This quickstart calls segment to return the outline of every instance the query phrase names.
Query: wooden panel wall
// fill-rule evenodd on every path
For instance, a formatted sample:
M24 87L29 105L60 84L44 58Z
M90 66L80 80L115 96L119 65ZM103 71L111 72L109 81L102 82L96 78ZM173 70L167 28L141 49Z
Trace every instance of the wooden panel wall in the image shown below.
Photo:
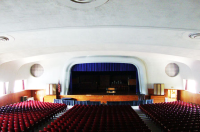
M56 100L56 95L47 95L45 96L44 97L44 102L49 102L53 103L54 101L55 98Z
M154 89L150 89L149 87L148 91L148 95L154 95ZM168 89L164 89L164 96L167 97L168 97Z
M40 89L42 90L31 90L31 96L34 97L34 100L39 101L44 101L44 96L46 96L46 90L44 89Z
M148 95L154 95L154 89L152 89L148 88Z
M60 98L73 98L77 100L78 101L89 101L87 100L94 101L101 101L101 103L107 103L107 101L129 101L138 100L138 96L136 95L60 95ZM56 95L46 95L48 96L44 96L44 102L53 102L54 100L55 98L56 100Z
M178 93L180 100L185 102L189 102L197 104L200 104L200 94L197 94L193 93L183 90L179 90Z
M153 103L158 103L165 102L165 96L159 95L154 95L156 96L152 95L151 96L150 98L153 99Z
M165 101L165 97L168 97L168 89L164 89L164 95L163 96L161 95L154 95L154 89L150 89L149 87L148 92L149 97L150 95L150 99L153 99L154 103L166 102Z
M59 97L64 98L74 98L78 101L88 101L86 100L95 101L101 101L101 103L107 103L107 101L129 101L138 100L138 95L62 95Z
M23 91L15 93L8 94L0 97L0 107L3 106L19 102L21 102L21 98L22 96L26 96L31 97L31 90L27 90Z

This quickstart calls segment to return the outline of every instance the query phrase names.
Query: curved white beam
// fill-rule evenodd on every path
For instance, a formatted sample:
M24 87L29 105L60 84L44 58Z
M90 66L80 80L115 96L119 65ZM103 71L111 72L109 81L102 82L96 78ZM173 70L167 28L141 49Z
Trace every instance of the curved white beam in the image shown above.
M67 95L68 89L69 89L70 77L71 69L74 65L82 63L117 63L127 63L135 65L138 71L138 79L140 86L139 84L140 93L143 94L147 94L147 82L146 71L145 64L140 59L135 57L119 56L84 56L86 57L82 57L74 58L72 59L67 62L64 68L63 74L62 81L61 83L63 87L62 89L63 89L61 93L63 95Z

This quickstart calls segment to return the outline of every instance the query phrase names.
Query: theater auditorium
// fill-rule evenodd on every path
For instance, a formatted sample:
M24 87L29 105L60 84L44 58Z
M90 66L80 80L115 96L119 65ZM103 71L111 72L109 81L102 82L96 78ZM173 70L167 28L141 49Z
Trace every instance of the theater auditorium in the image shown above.
M145 0L137 1L129 0L30 0L0 0L0 131L5 132L113 132L151 132L156 132L160 131L167 132L179 132L200 131L200 52L200 1L182 0L171 1Z

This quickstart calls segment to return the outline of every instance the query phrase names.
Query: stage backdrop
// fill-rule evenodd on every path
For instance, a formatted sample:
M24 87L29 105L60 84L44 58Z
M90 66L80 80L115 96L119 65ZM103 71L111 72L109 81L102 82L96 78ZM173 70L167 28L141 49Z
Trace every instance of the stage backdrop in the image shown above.
M136 81L137 79L136 88L136 93L139 94L140 94L139 88L138 75L137 69L133 64L123 63L85 63L81 64L78 64L74 65L71 69L70 81L68 95L72 94L73 93L72 82L72 72L75 71L82 71L87 72L85 71L91 72L89 71L96 72L94 71L98 72L103 71L101 72L106 71L136 71Z

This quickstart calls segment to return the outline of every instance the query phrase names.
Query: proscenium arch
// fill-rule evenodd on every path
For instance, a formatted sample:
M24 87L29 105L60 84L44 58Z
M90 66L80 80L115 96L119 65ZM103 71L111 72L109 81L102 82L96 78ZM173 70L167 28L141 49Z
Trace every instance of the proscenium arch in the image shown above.
M67 95L68 93L69 88L70 80L71 69L74 65L84 63L127 63L135 65L137 69L138 73L139 89L141 94L147 94L147 84L146 69L144 64L143 61L138 58L134 57L122 56L86 56L82 57L79 57L70 59L66 64L64 67L64 70L62 76L61 85L62 83L62 88L61 95Z

